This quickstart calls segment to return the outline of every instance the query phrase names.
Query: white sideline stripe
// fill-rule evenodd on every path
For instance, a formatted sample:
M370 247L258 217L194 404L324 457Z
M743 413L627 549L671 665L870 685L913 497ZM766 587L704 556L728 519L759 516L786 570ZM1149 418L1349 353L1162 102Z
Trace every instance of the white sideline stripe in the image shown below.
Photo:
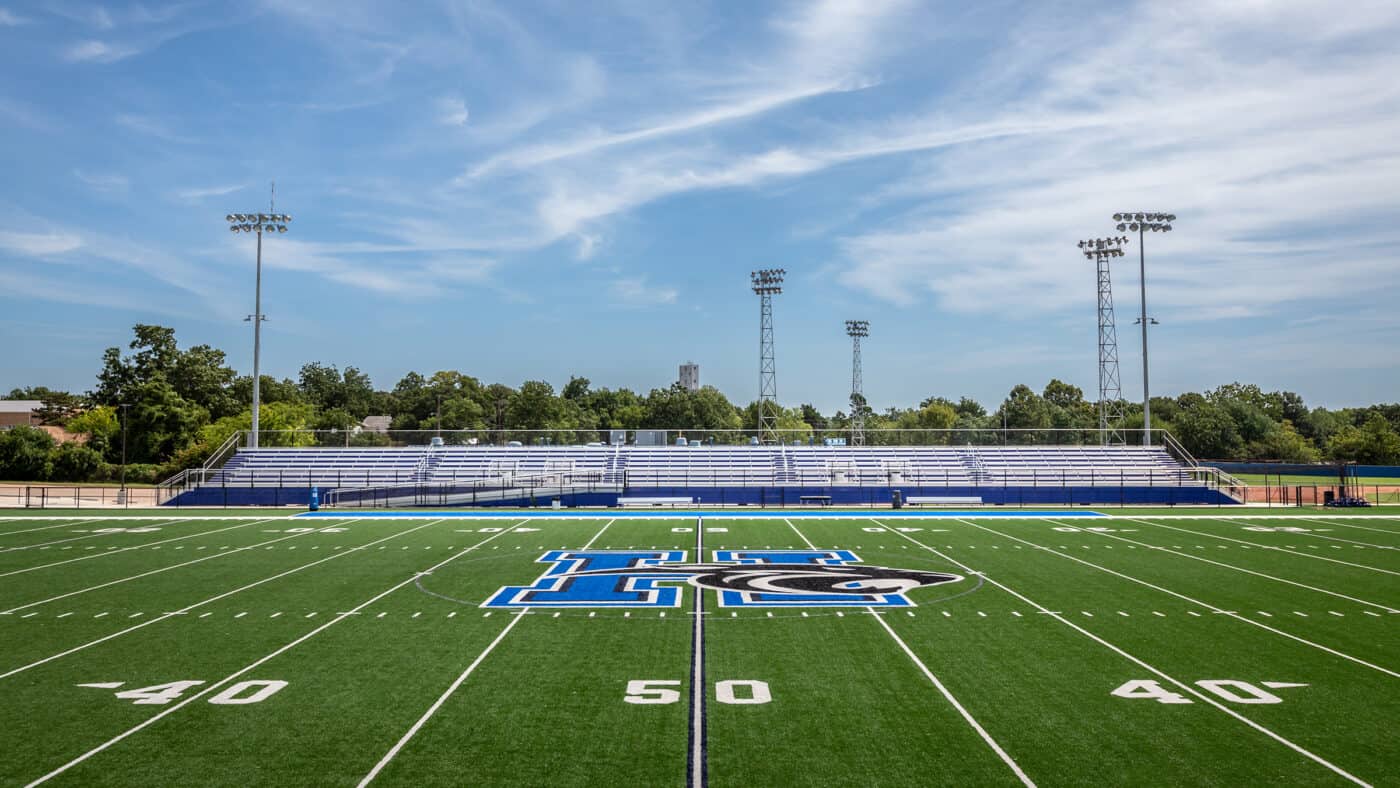
M30 788L45 782L118 743L180 709L293 648L348 617L349 613L359 611L401 588L414 582L415 577L411 576L358 605L349 612L341 614L305 634L220 680L209 685L182 701L164 710L24 786ZM509 531L508 529L493 534L475 545L451 556L426 571L432 571ZM441 522L441 519L385 538L393 538Z
M5 611L0 611L0 614L10 613L45 604L84 593L108 587L197 563L236 554L240 552L282 541L308 535L316 532L302 532L228 551L211 554L204 557L152 570L146 572L55 596L50 598L18 606Z
M1026 787L1034 788L1035 784L1024 772L1015 761L991 736L963 706L907 645L880 615L872 615L873 619L879 623L943 696L1013 772ZM873 609L867 607L867 612L874 613Z
M615 520L615 518L608 521L593 537L593 538L580 549L583 550L589 549L592 545L607 529Z
M152 619L34 662L9 671L0 675L0 680L8 677L124 635L141 628L164 620L174 614L187 612L263 584L295 573L319 564L345 556L355 554L358 550L348 550L285 571L238 588L192 604L172 613ZM398 537L435 524L443 520L439 519L408 530L399 532L369 543L367 546ZM243 612L235 616L235 619L247 614Z
M44 549L50 546L83 539L104 536L118 536L123 532L117 531L115 532L94 532L81 536L44 543L31 545L21 545L10 547L0 548L0 553L25 550L37 548ZM145 527L141 524L147 522L145 518L129 518L133 525L124 527ZM168 525L180 522L189 522L197 518L182 518L162 523ZM141 547L165 543L161 542L147 542L136 546ZM75 521L65 524L69 527L87 523ZM115 519L106 522L128 522L128 520L119 520ZM60 525L51 527L64 527ZM43 529L29 529L33 530L45 530Z
M196 533L155 542L150 542L72 559L0 573L0 577L4 577L38 570L89 559L118 554L123 552L166 543L213 534L244 527L258 523L244 523L224 528Z
M1358 785L1373 788L1370 784L1265 727L1223 705L1192 686L1177 679L1154 667L1058 614L1051 611L984 573L983 578L1009 594L1055 619L1161 679L1167 681L1206 704L1221 711L1296 752L1323 766L1338 775ZM899 531L895 533L967 571L972 571L969 567Z
M1301 517L1297 519L1307 522L1345 527L1358 529L1387 534L1394 536L1400 536L1400 531L1381 528L1376 528L1346 523L1335 522L1329 519L1327 520L1315 518L1303 518ZM1387 518L1374 518L1383 520Z
M1235 542L1257 548L1271 550L1285 554L1306 557L1311 559L1325 561L1392 575L1400 576L1400 572L1383 569L1377 567L1328 558L1323 556L1304 553L1293 549L1235 539L1230 537L1198 532L1159 523L1154 523L1146 520L1136 519L1135 522L1211 538Z
M358 784L358 788L365 788L417 733L448 699L455 692L494 649L525 616L529 611L528 606L515 614L511 621L438 698L428 709L390 749Z
M1362 542L1357 540L1331 536L1309 531L1304 531L1300 532L1293 532L1288 535L1302 536L1341 542L1353 545L1383 550L1400 550L1400 547L1386 545L1382 545L1370 542ZM1333 549L1338 549L1334 544Z
M818 549L815 544L814 544L792 523L790 519L786 518L784 520L789 526L803 541L809 549Z
M1183 594L1053 549L1044 548L1045 551L1169 595L1207 609L1214 613L1226 615L1234 619L1306 645L1396 678L1400 678L1400 672L1396 672L1273 627L1241 615L1234 611L1226 610ZM998 535L1011 540L1034 546L1032 542L970 522L959 520L966 524ZM1273 617L1268 612L1258 611L1263 615ZM1111 536L1101 532L1099 536Z
M1371 602L1336 592L1241 567L1220 562L1161 546L1140 542L1123 537L1106 534L1101 534L1133 544L1212 564L1222 567L1333 596L1364 605L1379 608L1391 613L1400 613L1400 611L1383 604ZM1297 555L1306 555L1301 553L1291 553L1285 550L1281 552Z
M0 537L20 534L63 527L77 524L79 522L68 518L64 518L64 522L53 525L44 526L37 528L26 529L13 531L6 531L0 532Z
M867 607L865 611L871 615L914 663L939 692L997 755L1013 772L1024 785L1030 788L1035 788L1035 784L1019 766L977 721L892 628L882 616L877 614L873 607ZM789 520L785 519L788 525L803 541L811 549L819 549ZM949 611L943 611L946 616Z

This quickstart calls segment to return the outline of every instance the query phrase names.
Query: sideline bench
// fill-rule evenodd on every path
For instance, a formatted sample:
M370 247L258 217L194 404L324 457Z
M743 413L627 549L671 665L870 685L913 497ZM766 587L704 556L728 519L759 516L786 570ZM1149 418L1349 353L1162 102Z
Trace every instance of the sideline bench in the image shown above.
M693 504L693 497L619 497L617 501L619 506L666 506L689 505Z
M979 496L911 496L904 499L905 504L911 506L924 504L937 505L983 505L983 499Z
M804 495L798 497L801 504L815 504L821 506L830 506L832 501L831 496L825 495Z

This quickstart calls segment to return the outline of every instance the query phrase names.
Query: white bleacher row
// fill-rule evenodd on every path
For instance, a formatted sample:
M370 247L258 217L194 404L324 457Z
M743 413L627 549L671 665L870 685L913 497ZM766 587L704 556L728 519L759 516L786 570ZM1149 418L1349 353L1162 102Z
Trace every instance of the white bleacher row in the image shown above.
M713 447L542 447L266 448L240 450L205 483L223 485L358 487L413 483L476 482L511 485L535 480L556 485L587 481L638 486L819 485L885 485L970 486L1090 484L1182 484L1192 482L1192 473L1162 448L1071 446L1021 447L790 447L717 446Z

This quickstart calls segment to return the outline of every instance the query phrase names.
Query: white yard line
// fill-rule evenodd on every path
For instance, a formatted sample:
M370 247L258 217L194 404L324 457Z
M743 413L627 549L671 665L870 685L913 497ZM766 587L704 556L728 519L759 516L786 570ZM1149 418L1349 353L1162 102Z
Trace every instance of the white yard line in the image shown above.
M871 607L867 607L866 611L891 637L945 699L974 730L993 751L1012 771L1022 783L1030 788L1034 788L1035 784L1014 760L968 711L884 619ZM820 549L789 520L785 520L791 529L797 534L810 549Z
M58 528L75 525L80 522L66 517L62 523L35 528L12 531L0 531L0 537Z
M411 584L422 574L432 572L511 530L505 529L490 536L475 545L468 547L425 570L413 573L407 578L345 612L339 613L331 620L221 679L207 686L180 702L164 710L46 774L27 784L25 788L30 788L45 782L111 747L169 715L219 689L256 668L299 645L399 589ZM393 538L419 529L415 528L385 538ZM420 527L436 524L439 520Z
M1169 595L1217 613L1306 645L1396 678L1400 678L1400 672L1396 672L1273 627L1211 604L1106 567L1079 558L1075 556L967 521L958 520L965 524L1044 551ZM1099 536L1111 536L1110 534L1098 533Z
M368 547L415 531L435 524L442 521L438 520L405 531L401 531L371 542L294 568L209 598L130 627L1 674L0 680L124 635L176 615L181 615L205 605L213 603L233 595L325 562L353 554Z
M1141 668L1168 682L1202 702L1220 711L1353 783L1371 788L1370 784L1271 730L1227 707L1187 683L1173 677L1067 619L1059 613L1048 609L984 573L979 573L984 580L1046 615L1067 626ZM898 535L970 573L975 572L972 568L921 542L902 532L892 531Z
M1400 576L1400 572L1375 567L1326 557L1266 544L1237 539L1230 537L1185 529L1141 519L1124 518L1138 523L1181 532L1203 537L1224 540L1281 553L1334 563L1386 574Z
M222 532L270 521L266 520L243 523L219 529L192 534L154 542L145 543L66 560L0 573L0 578L29 572L84 560L119 554L128 551Z
M1315 518L1307 518L1299 517L1298 519L1304 522L1357 529L1386 534L1394 536L1400 536L1400 531L1388 529L1370 527Z
M694 618L692 634L690 718L687 787L692 788L704 788L708 786L706 697L703 599L704 589L698 586L692 586L694 597ZM696 542L695 562L704 562L703 536L704 532L703 518L697 515L695 524Z
M1340 598L1363 605L1378 608L1391 613L1400 613L1400 611L1386 605L1372 602L1314 586L1225 563L1169 548L1114 535L1101 533L1100 535L1110 536L1115 539L1149 549L1184 557L1244 573Z
M138 579L194 564L236 554L274 543L310 535L319 531L312 531L293 534L247 546L210 554L204 557L152 570L146 572L69 592L42 600L22 605L0 612L1 616L85 593Z
M789 526L804 542L810 549L818 549L801 531L797 529L790 519L786 518L784 520Z
M1016 762L962 705L957 699L928 668L880 615L874 615L874 608L867 608L867 612L872 613L872 617L894 640L943 696L996 754L1012 771L1024 785L1032 788L1036 785L1024 772Z
M616 521L615 518L610 520L580 549L583 550L589 549L592 545L607 529L611 525Z
M527 607L514 613L511 621L439 697L428 709L392 747L358 784L359 788L366 787L418 732L496 647L529 612Z

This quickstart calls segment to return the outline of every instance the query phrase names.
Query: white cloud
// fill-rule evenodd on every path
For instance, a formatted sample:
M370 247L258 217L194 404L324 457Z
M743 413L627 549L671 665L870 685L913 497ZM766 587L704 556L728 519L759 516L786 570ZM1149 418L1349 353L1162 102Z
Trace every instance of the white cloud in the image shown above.
M649 285L645 276L619 278L611 283L609 291L617 301L630 306L657 306L676 303L679 295L678 291L671 287Z
M445 97L440 99L436 102L438 122L444 125L459 127L467 125L469 113L464 101L459 98Z
M107 194L124 193L129 189L129 179L123 175L111 173L87 173L81 170L74 170L74 176L96 192Z
M66 233L24 233L9 231L0 231L0 248L22 255L40 257L61 254L79 249L84 245L82 239L75 235Z
M195 187L178 190L174 193L178 199L188 202L199 202L211 197L225 196L243 190L248 185L244 184L227 185L204 187Z
M17 15L6 8L0 7L0 27L17 26L28 23L28 19Z
M137 49L118 44L111 44L98 40L87 40L75 44L67 48L63 55L64 59L70 62L88 62L109 63L118 61L139 53Z

